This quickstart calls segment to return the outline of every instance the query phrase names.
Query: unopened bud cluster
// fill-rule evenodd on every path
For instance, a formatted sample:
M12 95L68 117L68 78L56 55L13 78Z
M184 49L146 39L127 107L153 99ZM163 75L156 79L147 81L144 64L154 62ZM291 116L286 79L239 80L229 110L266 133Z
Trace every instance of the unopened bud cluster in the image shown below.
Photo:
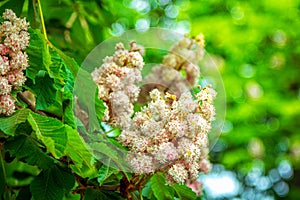
M23 19L17 17L15 13L12 10L6 9L2 16L5 21L1 23L0 28L0 114L11 115L15 110L15 99L11 94L12 90L17 89L25 83L26 79L23 73L23 69L24 71L28 65L28 56L24 51L29 44L29 33L27 32L29 24L24 17Z
M137 100L140 90L136 83L140 82L142 79L141 71L144 65L142 54L144 50L135 43L136 42L131 42L130 46L130 50L126 50L123 44L119 42L116 46L116 51L113 56L107 56L103 61L103 63L100 68L94 70L92 74L93 79L98 87L98 97L103 100L107 108L105 114L104 121L110 122L112 124L117 125L122 129L126 129L130 124L131 118L134 113L133 107L133 103Z

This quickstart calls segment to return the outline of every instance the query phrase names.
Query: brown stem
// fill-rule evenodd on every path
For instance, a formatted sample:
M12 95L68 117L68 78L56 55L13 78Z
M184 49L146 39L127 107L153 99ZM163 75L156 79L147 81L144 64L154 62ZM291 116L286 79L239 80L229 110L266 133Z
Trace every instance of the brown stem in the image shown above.
M16 95L26 104L27 104L28 108L34 112L44 116L47 116L55 118L61 121L62 119L63 118L52 113L40 111L41 110L36 110L34 105L30 102L22 92L20 92Z
M120 187L119 185L102 185L104 186L100 186L99 189L102 190L104 190L117 191L121 188Z
M16 95L26 104L27 104L28 108L34 112L44 116L47 116L47 114L41 111L35 109L35 106L26 98L22 92L20 92Z

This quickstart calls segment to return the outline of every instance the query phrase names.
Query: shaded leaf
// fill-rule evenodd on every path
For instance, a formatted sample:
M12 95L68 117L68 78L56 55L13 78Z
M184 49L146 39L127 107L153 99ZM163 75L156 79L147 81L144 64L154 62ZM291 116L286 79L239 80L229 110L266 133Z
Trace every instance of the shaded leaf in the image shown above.
M3 156L2 155L2 151L0 151L0 197L1 197L5 190L6 186L6 179L5 181L6 172L4 164Z
M0 130L1 130L6 134L11 136L15 134L15 131L17 127L17 125L21 123L26 121L29 113L29 109L24 108L24 109L17 110L12 116L8 117L1 117L0 120L0 125L1 123Z
M6 9L11 9L15 12L17 16L20 16L22 12L22 10L25 0L10 0L8 1L0 7L0 10L1 16L2 14L5 10Z
M101 190L103 191L95 190L89 188L85 191L83 200L107 200L111 199L116 200L121 200L125 198L122 198L120 194L113 191L109 191Z
M54 164L54 160L43 152L38 146L38 143L31 137L23 135L21 135L16 137L12 140L6 142L4 147L9 151L12 156L16 156L17 158L21 160L25 160L28 164L33 165L39 166L43 169L47 169L53 165Z
M50 168L41 172L32 182L30 186L30 189L34 198L36 199L43 200L55 200L62 199L65 193L68 193L74 185L75 183L75 178L70 172L55 165Z
M31 199L32 196L30 191L30 187L28 186L24 187L23 187L18 194L17 198L15 199L18 200Z
M37 19L38 14L36 9L35 2L33 1L28 1L28 7L27 18L30 23L30 26L34 29L38 29L39 27Z
M29 86L30 90L35 94L36 98L36 110L40 110L45 111L49 113L55 114L57 116L61 117L63 112L62 107L62 103L63 93L59 90L56 87L54 80L46 73L39 75L35 78L36 84Z
M68 193L70 194L66 194L63 199L64 200L80 200L81 198L80 194L76 194Z
M49 53L47 44L42 33L37 29L35 30L30 28L28 31L29 31L30 37L30 45L26 50L27 53L30 61L30 65L31 66L26 69L26 76L32 80L34 84L35 82L35 78L39 72L41 70L48 71L49 66L51 62L51 57Z

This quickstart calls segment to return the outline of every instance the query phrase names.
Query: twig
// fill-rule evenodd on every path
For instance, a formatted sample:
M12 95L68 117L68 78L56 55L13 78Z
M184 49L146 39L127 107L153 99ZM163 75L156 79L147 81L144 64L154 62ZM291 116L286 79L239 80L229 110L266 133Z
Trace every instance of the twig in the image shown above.
M120 185L102 185L104 186L100 186L99 189L102 190L119 191L118 190L120 189Z
M39 12L41 24L42 26L42 31L44 35L46 41L48 42L48 39L46 30L44 21L42 9L40 0L37 0Z
M34 112L44 116L47 116L47 114L39 110L36 110L34 105L26 98L22 92L20 92L17 94L18 98L20 98L26 105L27 103L28 108Z

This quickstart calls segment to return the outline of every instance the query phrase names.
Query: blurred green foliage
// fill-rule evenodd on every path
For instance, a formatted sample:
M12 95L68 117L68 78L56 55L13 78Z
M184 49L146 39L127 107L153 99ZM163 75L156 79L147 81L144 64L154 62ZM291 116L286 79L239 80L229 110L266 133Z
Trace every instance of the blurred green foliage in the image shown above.
M264 173L268 174L269 170L276 168L282 160L287 160L292 163L294 170L294 178L289 181L290 189L287 199L296 199L299 195L300 159L300 133L299 129L300 119L300 2L296 0L284 1L274 1L270 0L258 1L192 1L188 12L191 20L192 33L196 34L200 31L206 35L207 43L207 51L214 56L222 74L227 96L227 113L224 132L218 143L223 147L221 152L212 152L214 162L220 162L228 168L244 174L258 162L263 165Z
M263 169L263 175L268 175L272 170L276 170L282 161L286 161L293 166L293 177L281 178L289 184L289 193L281 194L270 188L271 194L275 197L282 197L288 199L297 199L300 195L300 89L300 0L263 0L259 1L251 0L247 1L221 0L125 0L121 1L99 0L52 0L50 1L42 1L46 27L49 39L53 44L81 63L87 54L98 44L113 35L118 36L126 30L135 28L162 27L173 29L182 32L190 32L193 36L201 32L206 36L206 48L220 70L225 86L227 98L227 113L222 135L212 151L211 156L212 162L224 165L226 169L234 171L242 182L252 168L258 165ZM35 17L28 17L33 28L39 28L40 24ZM32 1L18 1L24 3L23 14L28 10L27 5ZM0 5L8 6L8 2L18 2L16 1L2 1ZM23 171L24 166L18 166L18 169ZM26 169L30 174L32 169Z

